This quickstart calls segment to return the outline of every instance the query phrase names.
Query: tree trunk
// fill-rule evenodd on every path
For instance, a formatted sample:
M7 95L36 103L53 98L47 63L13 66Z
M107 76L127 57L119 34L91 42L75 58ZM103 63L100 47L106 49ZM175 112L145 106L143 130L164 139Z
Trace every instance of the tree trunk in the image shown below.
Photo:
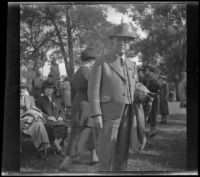
M71 28L72 30L71 19L69 8L66 13L67 30L68 41L68 45L69 61L69 77L71 78L73 76L74 72L74 62L73 47L72 33Z
M68 76L70 76L69 67L68 59L67 54L65 50L63 41L59 30L57 25L52 18L51 20L55 28L58 39L60 43L60 46L63 57L64 58L66 71Z

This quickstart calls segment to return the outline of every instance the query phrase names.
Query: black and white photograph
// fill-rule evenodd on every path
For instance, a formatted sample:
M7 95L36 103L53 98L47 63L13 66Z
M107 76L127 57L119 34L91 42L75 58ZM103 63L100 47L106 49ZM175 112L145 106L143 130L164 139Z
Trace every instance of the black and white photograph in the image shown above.
M170 174L187 174L198 175L197 166L189 171L188 163L189 152L196 153L198 149L189 149L188 142L192 146L197 140L191 141L189 134L195 137L199 134L187 133L192 129L188 125L192 117L189 111L188 95L188 71L194 74L196 72L195 67L188 70L187 60L192 60L188 53L188 44L188 24L187 3L175 2L68 2L40 2L22 2L18 4L18 31L19 51L13 57L17 59L19 74L17 88L18 105L16 105L18 115L14 117L19 122L16 151L19 157L18 164L19 169L18 174L45 174L73 175L130 174L136 175L147 174L161 175ZM2 170L3 175L10 174L6 170ZM197 106L192 109L197 114ZM8 160L13 161L5 156L4 161ZM198 97L197 89L194 94ZM7 47L12 46L11 42ZM198 7L198 2L194 3ZM200 37L196 35L196 40Z

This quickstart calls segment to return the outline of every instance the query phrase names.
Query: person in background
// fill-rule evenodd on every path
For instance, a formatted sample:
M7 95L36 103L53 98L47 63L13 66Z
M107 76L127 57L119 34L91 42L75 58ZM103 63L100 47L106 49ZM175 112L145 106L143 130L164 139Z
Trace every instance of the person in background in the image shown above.
M71 81L72 104L71 121L72 126L71 133L68 146L66 150L66 156L59 168L62 169L69 170L70 165L77 156L82 154L84 152L89 150L91 154L91 157L90 164L94 164L98 162L98 158L96 150L96 138L95 129L90 125L89 124L90 119L89 108L87 91L88 89L88 80L90 76L92 66L96 57L96 53L94 49L92 48L87 48L82 52L81 57L81 65L73 77Z
M62 83L62 86L61 86L63 94L64 107L67 117L70 117L71 113L71 105L72 107L71 98L71 89L70 82L68 77L65 77Z
M160 84L158 79L155 73L155 68L153 66L149 65L146 68L146 75L147 79L146 86L149 91L155 94L154 96L154 100L153 101L151 110L148 121L150 124L151 128L149 133L149 137L154 137L157 133L156 126L156 122L158 114L159 102L159 96Z
M48 82L53 82L53 74L51 73L49 73L47 79L42 83L41 88L41 96L45 95L43 93L45 85L45 84L48 80Z
M41 75L39 71L38 70L34 77L32 81L32 88L31 93L34 98L37 99L41 96L41 89L43 80L41 79Z
M165 76L161 76L163 75L159 76L160 82L161 83L160 90L160 106L161 122L159 123L163 123L166 124L167 122L167 116L169 113L168 99L169 95L169 90L168 85L166 81L167 77Z
M63 120L65 119L65 116L60 103L60 100L56 98L57 97L53 94L55 86L56 85L52 82L49 82L48 80L44 82L43 88L44 90L43 91L44 95L40 97L40 98L36 100L36 106L42 111L43 115L46 120L46 122L45 126L47 130L49 137L51 143L55 146L57 153L63 156L64 155L63 150L61 146L61 142L63 142L66 136L66 134L68 126Z
M182 79L178 86L178 92L180 100L180 106L181 108L185 108L187 104L187 98L186 100L187 96L186 98L187 84L187 77L186 72L182 72L181 75L182 73Z
M57 83L60 77L60 73L59 66L56 61L56 58L53 58L51 62L51 65L50 72L52 75L52 79L55 84L56 86L57 84Z
M20 127L21 137L23 133L30 136L35 147L36 147L39 157L43 160L47 160L46 152L47 150L50 146L48 135L45 126L44 128L44 123L42 115L40 114L40 110L37 109L35 105L35 102L33 97L27 94L27 87L28 87L27 83L25 79L21 79L20 92Z
M175 102L176 100L176 96L175 85L173 82L168 84L169 86L169 101L171 102Z

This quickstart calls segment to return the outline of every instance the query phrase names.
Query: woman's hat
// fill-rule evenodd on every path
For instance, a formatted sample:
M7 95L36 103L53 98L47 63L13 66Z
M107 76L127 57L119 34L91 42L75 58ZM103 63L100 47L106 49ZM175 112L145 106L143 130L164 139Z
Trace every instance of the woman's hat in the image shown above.
M123 37L128 39L131 40L135 39L136 37L135 31L131 25L126 23L123 23L123 24L116 26L113 30L113 34L109 36L109 38L118 37Z
M21 78L20 83L20 87L23 88L28 88L27 80L25 78Z
M45 81L43 87L43 89L48 88L55 88L55 84L54 83L49 81Z
M79 59L83 62L91 60L94 60L97 56L95 49L92 47L88 47L81 53L81 58Z

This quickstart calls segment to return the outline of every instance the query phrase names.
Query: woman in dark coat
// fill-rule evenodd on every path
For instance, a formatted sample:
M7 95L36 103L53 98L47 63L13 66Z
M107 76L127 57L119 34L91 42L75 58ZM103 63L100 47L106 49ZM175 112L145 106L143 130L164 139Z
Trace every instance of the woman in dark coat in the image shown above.
M60 166L60 169L64 169L68 170L69 166L73 161L73 158L79 155L83 152L87 150L91 151L91 163L96 163L98 162L98 158L96 152L96 140L95 131L93 127L89 125L89 120L91 120L89 117L89 108L87 91L88 87L88 81L91 69L91 67L96 56L93 48L86 48L82 53L81 59L82 63L82 65L75 74L71 81L71 87L72 105L71 120L72 128L71 135L69 141L68 147L66 149L66 157Z
M46 122L45 127L47 130L51 144L52 142L54 146L55 145L57 152L63 155L62 148L60 145L61 142L65 137L67 129L67 125L63 120L65 119L63 110L62 109L60 101L56 97L53 93L55 85L51 82L47 81L45 81L43 85L43 89L44 95L42 96L37 100L36 101L36 106L42 111L44 118L46 118L47 121Z
M168 114L169 114L168 99L169 92L168 85L165 80L166 80L166 77L165 76L161 76L159 77L160 79L161 84L160 89L160 113L162 117L161 122L162 123L167 123L166 119Z

